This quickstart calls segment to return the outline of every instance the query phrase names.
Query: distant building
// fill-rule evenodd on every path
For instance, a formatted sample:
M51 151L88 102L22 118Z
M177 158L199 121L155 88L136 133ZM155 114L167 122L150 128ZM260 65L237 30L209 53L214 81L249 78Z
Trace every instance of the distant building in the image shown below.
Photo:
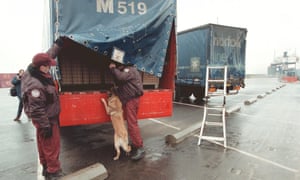
M275 76L283 79L287 77L294 77L295 79L299 79L300 75L299 64L299 57L295 55L288 55L288 53L286 52L284 52L283 56L277 57L275 57L273 61L268 68L268 75L273 76Z

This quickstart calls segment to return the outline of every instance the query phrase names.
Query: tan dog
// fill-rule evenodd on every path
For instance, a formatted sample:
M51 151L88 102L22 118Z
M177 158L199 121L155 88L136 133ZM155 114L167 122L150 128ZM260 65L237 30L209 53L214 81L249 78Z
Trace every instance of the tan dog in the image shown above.
M112 92L111 96L108 98L108 102L106 102L104 98L100 98L103 103L106 111L109 116L110 114L110 116L114 130L114 145L116 152L117 150L117 155L112 159L117 160L118 160L120 155L120 148L121 146L126 153L127 156L131 150L131 146L128 145L128 133L126 128L124 119L123 114L122 104L118 96L117 96Z

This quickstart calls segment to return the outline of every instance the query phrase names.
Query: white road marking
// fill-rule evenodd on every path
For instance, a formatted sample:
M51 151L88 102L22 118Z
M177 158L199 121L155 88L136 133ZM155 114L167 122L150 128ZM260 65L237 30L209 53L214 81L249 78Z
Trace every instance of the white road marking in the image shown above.
M253 154L243 151L233 147L227 146L227 148L245 155L256 159L270 164L289 171L292 172L297 173L300 171L298 170L297 170L275 162ZM161 124L167 127L173 128L174 129L179 130L181 129L172 125L170 125L166 123L164 123L158 120L153 118L150 118L148 119L159 124ZM221 146L225 148L221 143L214 141L209 141L211 142ZM199 138L199 135L193 135L198 138Z
M182 130L179 128L174 126L160 121L152 118L150 118L148 119L159 124L161 124L167 127L168 127L178 130Z
M227 149L231 149L232 150L248 156L256 159L270 164L286 170L296 173L300 172L299 171L295 169L291 168L288 167L275 162L258 156L244 151L238 149L233 147L227 146ZM171 125L167 123L165 123L153 118L147 118L150 120L158 124L164 125L165 126L179 131L182 129L175 126ZM44 178L42 175L42 167L39 163L39 159L38 161L37 178L37 180L44 180ZM209 141L211 142L221 146L224 147L223 144L220 143L215 141ZM190 105L189 106L197 107L201 107L202 106ZM250 115L239 113L237 113L243 115L250 116ZM180 103L176 103L179 104L186 105L188 104ZM193 135L198 138L199 138L199 135Z
M288 167L275 162L258 156L244 151L238 149L233 147L227 146L227 149L231 149L232 150L248 156L254 158L258 160L263 161L265 162L281 168L295 173L299 172L298 170L291 168ZM215 141L207 140L205 140L215 144L219 145L225 148L223 144ZM198 138L199 138L199 135L193 135Z

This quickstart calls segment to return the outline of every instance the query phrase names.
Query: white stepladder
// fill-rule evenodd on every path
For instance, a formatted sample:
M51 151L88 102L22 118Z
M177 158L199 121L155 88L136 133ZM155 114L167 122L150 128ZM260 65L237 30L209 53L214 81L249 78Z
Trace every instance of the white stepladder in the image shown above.
M223 146L226 148L227 147L226 134L226 124L225 117L226 113L225 109L226 101L226 95L227 73L227 66L207 66L206 73L205 95L206 100L204 106L204 110L203 117L201 125L199 138L198 141L198 145L200 145L202 140L215 141L219 141L223 142ZM223 137L219 136L203 135L204 131L204 130L206 126L213 126L222 127L223 135ZM222 70L220 71L224 73L224 78L222 79L213 79L209 76L212 70ZM223 97L222 102L218 105L209 105L208 102L208 98L215 96ZM213 84L221 84L219 83L223 83L223 91L221 92L216 91L214 92L210 92L209 89L212 83ZM221 116L222 118L222 122L210 121L209 120L208 116ZM215 112L218 111L218 113L212 113L210 112Z

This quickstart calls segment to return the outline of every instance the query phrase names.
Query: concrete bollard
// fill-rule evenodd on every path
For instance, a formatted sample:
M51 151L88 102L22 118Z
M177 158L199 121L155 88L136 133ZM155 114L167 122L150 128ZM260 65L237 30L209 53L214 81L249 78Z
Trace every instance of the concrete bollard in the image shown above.
M256 97L259 98L260 98L260 99L265 97L266 95L266 93L262 94L261 94Z
M196 123L188 128L185 129L176 133L171 135L167 135L165 138L165 142L172 145L177 144L184 140L184 139L188 137L197 130L200 129L201 125L201 122L197 123Z
M244 102L245 105L249 105L252 104L258 100L255 98L251 98L245 101Z
M271 94L273 92L267 91L266 94Z
M103 180L107 178L108 176L107 170L106 169L102 164L98 163L92 165L77 171L64 177L60 179L63 180Z
M237 106L233 106L229 108L227 108L225 113L227 114L225 115L228 115L234 112L240 111L241 107L242 106L235 105Z

